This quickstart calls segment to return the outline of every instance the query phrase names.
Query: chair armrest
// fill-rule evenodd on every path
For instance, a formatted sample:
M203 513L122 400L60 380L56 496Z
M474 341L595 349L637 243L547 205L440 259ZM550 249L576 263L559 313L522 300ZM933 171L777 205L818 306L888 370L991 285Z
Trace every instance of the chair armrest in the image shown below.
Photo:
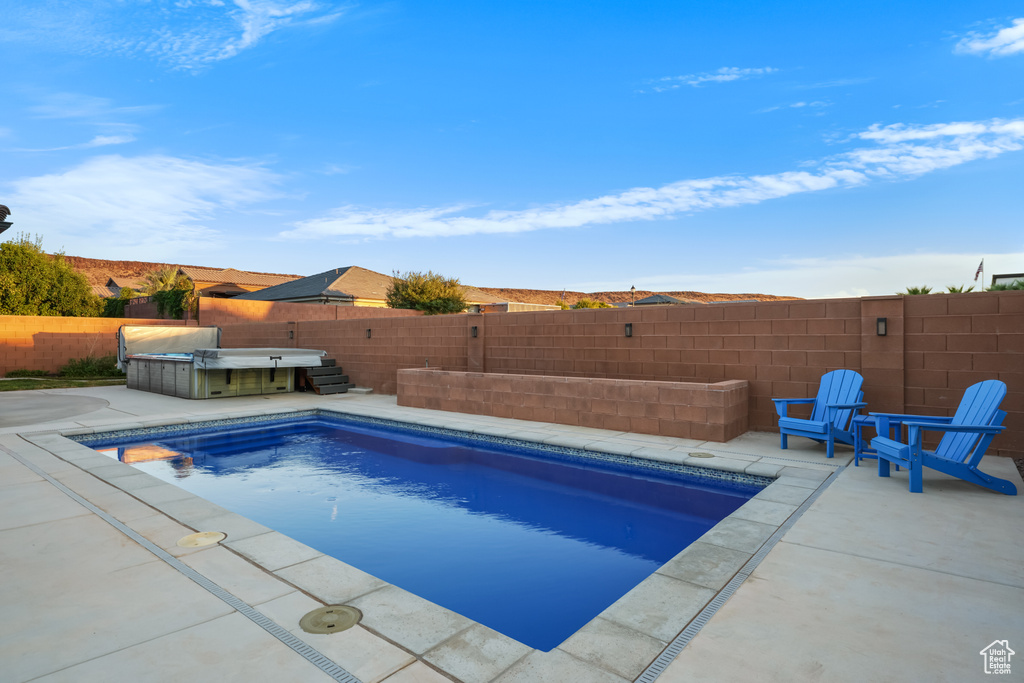
M903 422L904 426L913 429L927 431L960 432L986 434L998 434L1007 428L1004 426L980 425L948 425L923 422Z
M867 406L867 402L856 402L858 403L844 404L826 404L826 408L843 409L856 409L863 408Z
M911 420L922 423L926 422L939 423L952 421L952 417L932 416L927 416L907 414L881 413L871 412L868 414L873 417L883 417L892 422L898 422L902 423Z
M814 403L817 399L809 398L779 398L777 399L773 399L778 416L783 418L788 417L788 406L791 404L809 404Z

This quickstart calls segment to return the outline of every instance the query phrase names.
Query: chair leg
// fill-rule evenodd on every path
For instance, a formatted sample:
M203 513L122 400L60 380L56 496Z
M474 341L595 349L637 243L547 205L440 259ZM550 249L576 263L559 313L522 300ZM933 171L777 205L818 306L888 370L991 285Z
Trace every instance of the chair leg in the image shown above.
M913 493L919 493L923 492L923 478L922 473L923 467L918 464L917 466L911 466L908 468L909 478L909 491Z
M834 439L830 436L826 443L826 450L827 458L833 458L834 454Z
M785 432L780 432L780 446L782 450L787 449L788 445L788 436Z
M879 456L878 459L878 473L879 477L890 477L890 465L889 461Z

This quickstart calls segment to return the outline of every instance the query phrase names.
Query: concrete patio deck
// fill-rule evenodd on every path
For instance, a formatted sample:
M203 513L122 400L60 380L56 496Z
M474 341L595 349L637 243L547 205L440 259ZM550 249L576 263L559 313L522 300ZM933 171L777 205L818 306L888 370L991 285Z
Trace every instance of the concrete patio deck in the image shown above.
M832 472L839 472L732 596L661 674L657 681L868 680L967 681L984 678L982 649L997 639L1024 653L1024 496L1006 497L931 471L925 473L925 494L908 494L905 471L879 480L873 460L854 469L848 449L826 462L823 447L793 437L789 451L778 450L777 435L750 433L720 444L397 407L394 397L282 395L191 401L113 387L0 394L0 493L0 681L92 681L127 680L306 681L336 680L235 609L41 476L36 468L307 643L364 682L625 681L636 679L679 630L679 613L694 614ZM530 649L259 525L68 441L60 432L116 429L306 409L314 407L687 464L714 463L724 469L778 477L777 482L700 540L699 562L683 553L550 654ZM314 637L297 629L300 615L328 601L360 606L365 620L350 631ZM196 530L227 531L225 543L205 548L179 548L175 541ZM1024 487L1011 461L987 457L982 469ZM1024 678L1024 663L1012 658L1012 673ZM715 454L699 463L688 455L696 450Z

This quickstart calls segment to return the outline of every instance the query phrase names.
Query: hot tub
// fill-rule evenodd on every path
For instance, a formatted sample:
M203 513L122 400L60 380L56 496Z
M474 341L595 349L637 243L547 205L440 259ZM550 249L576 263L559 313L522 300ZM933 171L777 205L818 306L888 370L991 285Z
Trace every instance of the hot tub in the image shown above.
M219 343L220 331L217 327L195 328L144 326L123 326L119 331L119 366L126 372L128 388L184 398L199 399L292 392L295 387L294 368L320 367L325 351L320 350L285 348L195 348L194 343Z

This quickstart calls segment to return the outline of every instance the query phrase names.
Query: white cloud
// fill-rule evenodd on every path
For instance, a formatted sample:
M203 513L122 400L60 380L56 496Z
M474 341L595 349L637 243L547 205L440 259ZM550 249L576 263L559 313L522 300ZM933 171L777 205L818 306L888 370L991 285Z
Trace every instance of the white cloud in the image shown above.
M219 0L94 0L71 6L60 0L14 0L0 31L0 39L28 41L78 53L113 53L131 57L153 58L180 69L196 70L215 62L231 58L256 45L269 34L290 27L325 23L337 19L344 13L344 9L331 3L314 0L233 0L229 3Z
M820 110L827 107L832 106L833 102L823 101L799 101L786 105L782 105L774 106L759 110L758 113L766 113L788 108L797 109L807 109L812 110L819 114L822 113Z
M66 172L14 180L5 191L8 206L18 207L19 229L44 235L50 248L64 247L76 255L100 255L145 247L162 254L187 249L194 253L198 242L205 250L219 236L203 223L225 210L242 211L250 205L280 196L274 189L279 177L258 165L217 164L158 155L129 158L118 155L97 156Z
M918 253L881 256L867 256L860 254L833 254L826 258L782 259L763 262L751 268L723 273L687 273L654 275L628 281L609 281L570 283L566 287L580 291L623 291L633 284L639 289L658 291L692 291L742 293L764 293L814 298L874 296L894 294L909 287L927 285L935 292L945 291L948 286L975 285L975 291L980 290L983 283L973 279L979 262L985 258L986 280L991 281L991 274L999 272L1017 272L1024 256L1022 252L1001 254L959 253Z
M89 141L80 144L38 149L19 149L14 151L25 152L49 152L80 149L88 149L112 145L129 143L135 141L134 135L97 135Z
M756 68L723 67L713 72L665 77L649 81L651 92L663 92L676 89L685 86L699 87L707 83L719 83L747 79L779 71L773 67ZM642 90L638 92L646 92Z
M620 193L572 203L515 211L495 210L472 216L473 207L465 205L408 209L380 209L344 205L320 217L294 223L294 228L282 233L281 237L315 239L330 237L437 237L476 234L512 233L554 228L574 228L595 225L668 218L696 211L750 204L806 192L862 185L873 181L907 179L981 158L990 158L1024 147L1024 119L996 120L913 126L902 124L874 126L852 138L877 143L877 146L859 148L806 165L809 170L791 171L765 175L725 176L675 182L658 188L636 188Z
M1012 25L989 34L982 34L975 32L970 33L957 44L955 52L962 54L986 55L990 57L1002 57L1024 53L1024 18L1013 19Z

